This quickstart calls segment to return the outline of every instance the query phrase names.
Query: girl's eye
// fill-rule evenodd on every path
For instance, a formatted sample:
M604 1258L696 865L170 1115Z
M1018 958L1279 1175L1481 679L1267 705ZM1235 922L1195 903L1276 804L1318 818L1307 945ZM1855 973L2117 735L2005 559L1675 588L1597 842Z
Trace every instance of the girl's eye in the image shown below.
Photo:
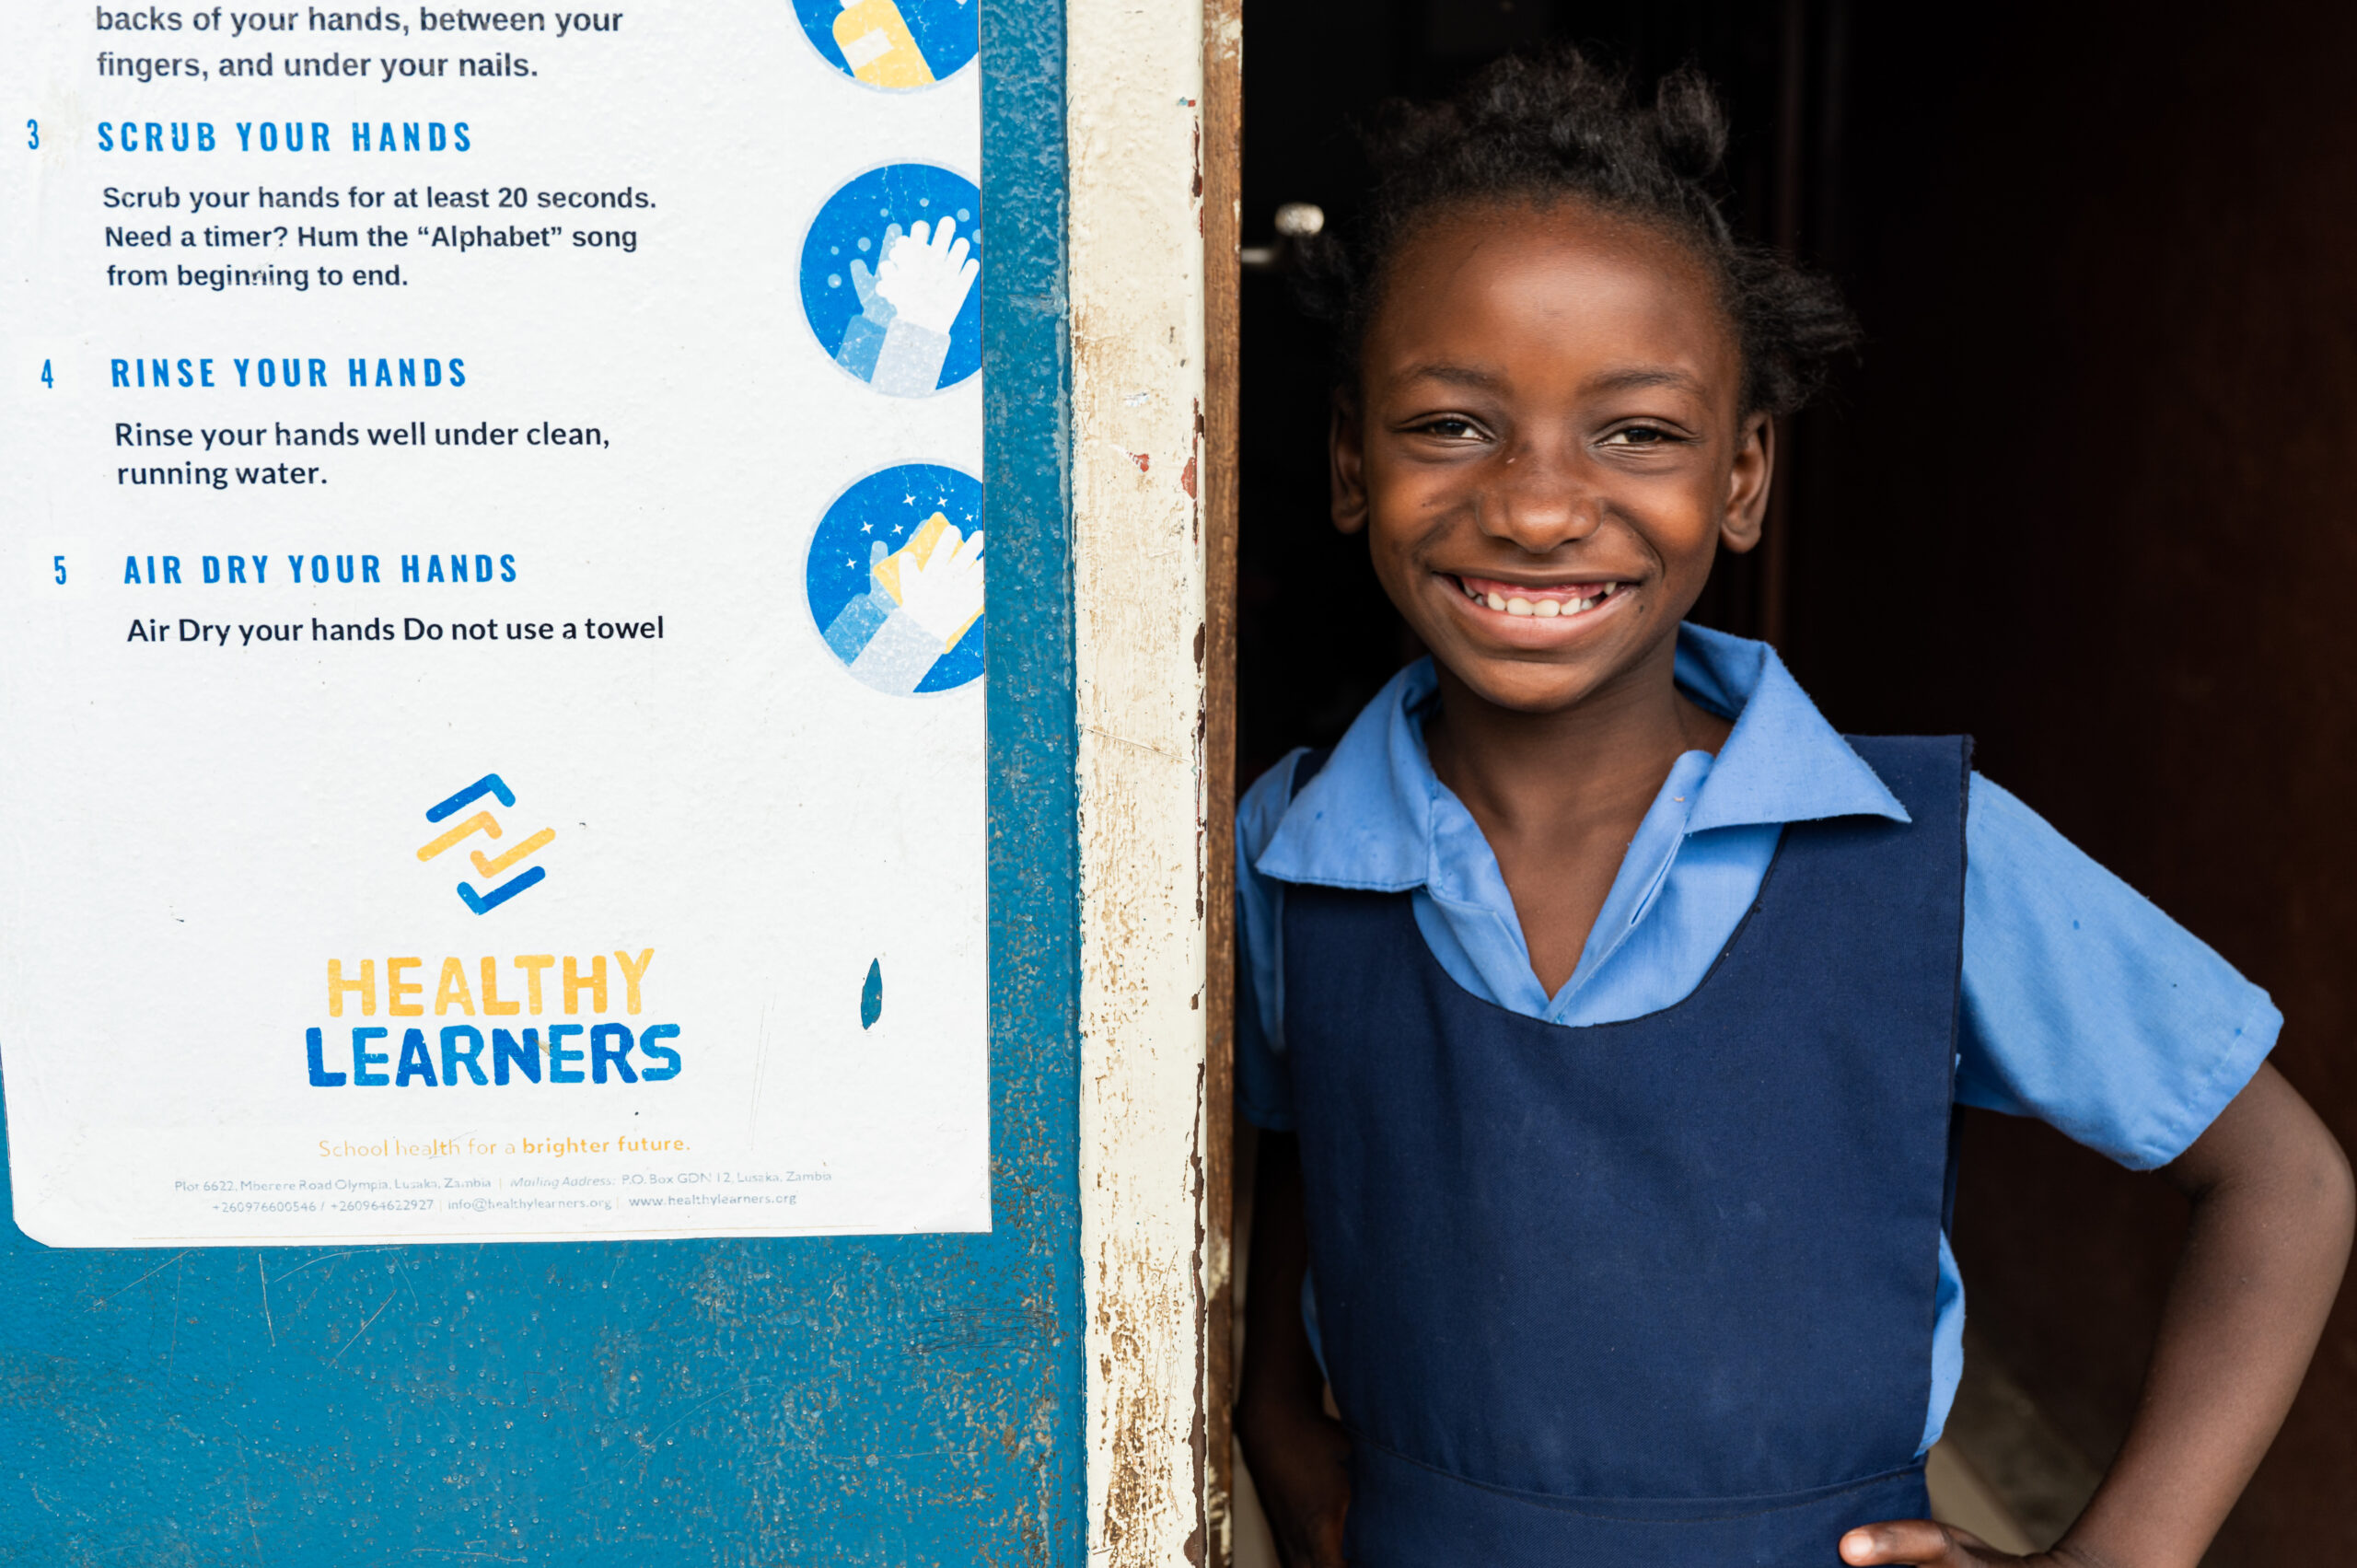
M1678 442L1681 438L1672 432L1655 426L1637 425L1616 431L1607 437L1605 444L1629 447L1648 447L1665 446Z
M1453 416L1443 416L1414 426L1413 433L1448 440L1479 439L1482 433L1470 420Z

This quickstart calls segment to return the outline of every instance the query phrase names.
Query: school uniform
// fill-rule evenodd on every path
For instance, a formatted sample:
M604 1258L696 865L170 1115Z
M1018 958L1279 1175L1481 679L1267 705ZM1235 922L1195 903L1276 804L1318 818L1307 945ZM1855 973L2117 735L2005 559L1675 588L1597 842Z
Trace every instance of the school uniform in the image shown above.
M1922 1458L1939 1435L1962 1371L1963 1286L1948 1240L1955 1105L2037 1116L2133 1169L2178 1156L2255 1074L2282 1027L2265 993L1971 767L1961 738L1843 739L1764 645L1686 626L1676 652L1679 688L1735 726L1721 751L1680 756L1632 840L1573 976L1551 996L1538 982L1499 865L1469 812L1433 773L1421 732L1435 687L1429 660L1400 672L1327 755L1288 757L1239 806L1238 1108L1254 1125L1300 1135L1312 1272L1304 1311L1353 1442L1350 1551L1358 1565L1832 1565L1847 1527L1925 1514Z

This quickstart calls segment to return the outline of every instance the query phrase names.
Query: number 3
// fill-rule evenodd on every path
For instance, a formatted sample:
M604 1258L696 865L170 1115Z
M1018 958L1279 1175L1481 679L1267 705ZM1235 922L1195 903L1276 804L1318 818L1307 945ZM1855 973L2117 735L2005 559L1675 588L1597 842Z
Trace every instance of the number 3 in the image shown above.
M29 149L38 150L40 146L40 138L37 120L29 119L26 122L29 134Z

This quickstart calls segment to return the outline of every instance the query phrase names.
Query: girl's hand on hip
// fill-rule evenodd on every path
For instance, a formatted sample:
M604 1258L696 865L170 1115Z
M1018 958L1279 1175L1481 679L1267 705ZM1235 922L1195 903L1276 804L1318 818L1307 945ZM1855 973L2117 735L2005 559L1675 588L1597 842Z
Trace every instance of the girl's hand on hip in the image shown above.
M1349 1438L1341 1425L1318 1410L1260 1424L1247 1451L1253 1480L1285 1568L1346 1568L1342 1542L1349 1501Z
M1936 1568L2026 1563L2040 1568L2196 1568L2293 1402L2340 1287L2357 1211L2357 1187L2337 1140L2272 1066L2263 1065L2193 1144L2164 1169L2193 1203L2192 1219L2168 1296L2140 1407L2109 1474L2065 1538L2047 1552L2017 1558L1959 1531L1925 1521L1886 1521L1849 1531L1839 1542L1842 1562Z
M1994 1565L2026 1565L2030 1568L2097 1568L2095 1564L2073 1555L2053 1552L2017 1555L1991 1546L1968 1531L1925 1520L1889 1521L1852 1529L1841 1538L1839 1550L1843 1562L1861 1568L1870 1565L1891 1565L1895 1568L1991 1568Z
M1305 1206L1296 1139L1290 1133L1262 1133L1259 1141L1246 1314L1247 1336L1236 1431L1284 1568L1344 1568L1343 1532L1349 1500L1350 1437L1341 1423L1327 1412L1324 1375L1314 1355L1301 1309L1307 1260Z

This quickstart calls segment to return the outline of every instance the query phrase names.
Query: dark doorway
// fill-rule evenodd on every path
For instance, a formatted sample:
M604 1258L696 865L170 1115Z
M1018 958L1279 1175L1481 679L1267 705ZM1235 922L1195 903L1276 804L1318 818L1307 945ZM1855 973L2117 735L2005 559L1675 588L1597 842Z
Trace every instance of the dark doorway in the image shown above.
M2336 798L2357 761L2357 630L2342 583L2357 547L2357 491L2347 482L2357 405L2357 129L2340 64L2357 48L2357 12L2315 0L2259 0L2248 6L1995 4L1962 15L1821 0L1605 6L1578 0L1380 0L1344 11L1315 0L1259 0L1247 16L1244 240L1266 245L1277 204L1306 200L1346 218L1361 176L1349 124L1386 96L1437 91L1500 51L1548 35L1578 38L1644 75L1692 62L1721 84L1736 114L1730 201L1747 226L1840 277L1869 333L1862 364L1788 435L1775 550L1726 566L1698 613L1714 625L1771 640L1838 726L1859 732L1974 732L1981 767L2268 988L2291 1020L2275 1060L2349 1144L2357 1143L2357 1060L2344 1045L2357 941L2357 839ZM2132 1410L2185 1210L2163 1183L2121 1172L2039 1125L1973 1114L1957 1220L1978 1362L2034 1401L2047 1434L2085 1464L2107 1461ZM1238 726L1242 783L1298 744L1326 744L1413 649L1374 584L1362 547L1325 523L1326 350L1272 273L1244 281ZM2290 1423L2212 1558L2222 1564L2357 1555L2357 1520L2338 1504L2357 1450L2357 1316L2344 1300Z

